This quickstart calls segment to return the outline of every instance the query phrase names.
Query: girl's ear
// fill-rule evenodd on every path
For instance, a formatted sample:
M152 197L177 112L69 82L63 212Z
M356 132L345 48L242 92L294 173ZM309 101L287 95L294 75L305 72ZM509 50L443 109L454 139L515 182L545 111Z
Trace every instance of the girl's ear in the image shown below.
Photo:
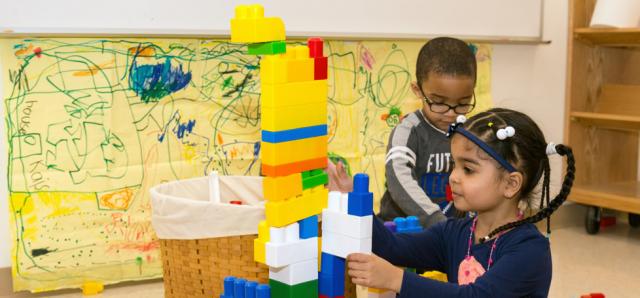
M524 180L523 174L519 172L508 173L508 174L504 179L505 184L504 185L503 195L507 198L511 199L515 197L521 191Z

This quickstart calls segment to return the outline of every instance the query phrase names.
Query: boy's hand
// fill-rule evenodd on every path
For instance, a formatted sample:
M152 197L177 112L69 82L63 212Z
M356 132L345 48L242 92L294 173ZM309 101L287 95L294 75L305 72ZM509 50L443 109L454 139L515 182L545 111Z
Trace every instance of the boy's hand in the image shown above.
M328 176L329 181L327 187L329 191L351 192L353 189L353 181L351 177L347 173L343 163L340 160L337 165L330 160L329 159L326 171Z
M351 278L353 283L359 285L367 287L386 289L399 293L401 288L404 271L401 269L396 267L385 260L375 255L370 255L358 253L347 255L348 267L348 273Z

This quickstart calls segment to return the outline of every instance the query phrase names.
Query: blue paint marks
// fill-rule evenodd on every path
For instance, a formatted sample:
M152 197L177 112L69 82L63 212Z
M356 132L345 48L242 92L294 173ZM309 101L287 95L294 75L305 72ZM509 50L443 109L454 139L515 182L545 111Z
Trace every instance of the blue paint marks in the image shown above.
M152 65L138 65L135 58L130 69L129 80L130 88L135 91L137 95L141 97L142 101L146 103L158 101L168 95L186 87L191 80L192 76L191 72L184 72L181 65L175 66L171 64L171 59L167 58L164 63Z
M185 133L185 132L190 133L191 133L196 122L195 120L190 120L186 123L180 123L177 128L176 135L178 139L182 139L184 137Z

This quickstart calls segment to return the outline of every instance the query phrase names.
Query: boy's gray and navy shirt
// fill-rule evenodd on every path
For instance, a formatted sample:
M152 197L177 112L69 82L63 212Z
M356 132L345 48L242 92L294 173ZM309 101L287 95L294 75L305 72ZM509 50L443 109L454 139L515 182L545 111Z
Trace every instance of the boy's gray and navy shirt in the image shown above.
M437 128L427 121L420 109L406 117L395 127L390 135L385 163L387 189L381 200L380 217L385 220L392 220L396 217L417 216L424 227L428 227L438 222L447 220L441 210L446 204L446 188L450 171L452 170L450 141L445 132Z

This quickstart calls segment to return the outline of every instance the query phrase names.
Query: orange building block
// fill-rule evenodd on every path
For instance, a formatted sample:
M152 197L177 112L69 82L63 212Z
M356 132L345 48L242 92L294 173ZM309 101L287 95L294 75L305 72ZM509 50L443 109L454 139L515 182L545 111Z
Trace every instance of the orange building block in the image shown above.
M317 136L319 137L314 137L290 141L277 143L261 142L261 159L263 164L274 166L323 157L327 157L327 136Z
M263 190L264 198L268 201L281 201L285 199L297 196L301 194L303 189L302 184L302 180L301 173L296 173L291 175L278 177L268 177L268 176L263 179Z
M273 177L280 176L284 176L296 173L322 168L326 168L327 164L327 157L317 158L319 159L307 160L288 164L273 166L262 164L262 173L267 176L271 176Z

